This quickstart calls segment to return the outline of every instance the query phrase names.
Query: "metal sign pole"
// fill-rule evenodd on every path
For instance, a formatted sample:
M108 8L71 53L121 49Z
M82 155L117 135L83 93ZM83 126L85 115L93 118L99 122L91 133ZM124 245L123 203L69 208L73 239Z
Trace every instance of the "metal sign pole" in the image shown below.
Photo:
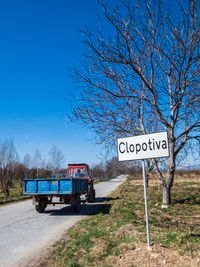
M143 177L144 189L144 193L145 207L146 223L147 239L147 243L149 248L150 247L150 243L149 228L148 212L147 194L146 183L145 163L145 162L146 161L142 160Z

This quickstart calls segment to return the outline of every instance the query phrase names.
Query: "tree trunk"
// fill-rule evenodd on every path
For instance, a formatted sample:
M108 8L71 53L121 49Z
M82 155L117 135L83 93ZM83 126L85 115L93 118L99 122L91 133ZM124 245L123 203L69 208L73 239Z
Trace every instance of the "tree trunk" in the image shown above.
M171 187L167 186L167 185L165 182L162 186L163 192L163 196L162 203L165 204L170 204L171 202Z
M167 176L165 180L164 179L162 183L163 193L163 204L171 204L171 189L173 185L174 180L175 166L175 162L174 145L174 139L172 133L171 136L169 138L169 155L170 153L168 164Z
M10 192L8 187L6 187L4 193L5 191L6 196L9 197L10 196Z
M20 180L20 185L21 191L21 195L23 195L23 184L24 180Z

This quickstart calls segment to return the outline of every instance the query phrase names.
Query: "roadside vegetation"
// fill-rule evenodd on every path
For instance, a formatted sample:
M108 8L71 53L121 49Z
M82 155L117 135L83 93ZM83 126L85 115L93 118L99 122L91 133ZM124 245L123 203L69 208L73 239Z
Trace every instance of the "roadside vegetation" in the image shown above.
M49 151L49 158L47 164L42 158L42 156L38 149L37 149L32 157L29 153L25 155L23 160L20 160L12 139L6 139L2 142L0 142L0 193L2 198L12 199L12 195L20 195L23 189L23 182L25 178L39 178L44 177L42 178L50 177L52 171L59 170L60 172L63 162L64 156L60 150L58 150L56 146L52 146L52 147Z
M17 181L15 182L14 183L12 187L11 186L9 192L9 196L5 193L0 190L0 204L7 204L9 203L18 201L30 198L30 196L25 196L23 193L23 188L22 188L20 183Z
M87 266L148 266L176 266L199 266L200 262L200 236L199 232L200 226L200 176L188 179L177 176L175 184L172 190L172 204L166 209L161 208L162 193L158 182L150 177L148 192L148 198L151 248L149 252L146 247L146 234L145 217L143 193L143 185L141 180L135 180L130 177L128 181L123 184L106 199L102 203L96 215L82 221L70 229L61 240L54 245L51 258L42 266L71 266L69 267Z

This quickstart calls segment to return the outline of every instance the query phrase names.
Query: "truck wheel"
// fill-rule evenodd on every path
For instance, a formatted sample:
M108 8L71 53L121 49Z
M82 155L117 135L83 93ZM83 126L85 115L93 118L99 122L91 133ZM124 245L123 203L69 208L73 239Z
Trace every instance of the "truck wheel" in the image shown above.
M95 191L93 187L93 184L89 184L91 185L88 185L88 189L87 200L88 203L92 203L94 201L95 197Z
M71 206L73 211L77 213L80 212L81 205L80 196L79 194L72 196L70 199Z
M47 206L47 199L45 198L39 198L37 204L35 206L36 211L40 213L43 213L45 210Z
M88 194L87 201L88 203L92 203L95 199L95 190L94 190Z

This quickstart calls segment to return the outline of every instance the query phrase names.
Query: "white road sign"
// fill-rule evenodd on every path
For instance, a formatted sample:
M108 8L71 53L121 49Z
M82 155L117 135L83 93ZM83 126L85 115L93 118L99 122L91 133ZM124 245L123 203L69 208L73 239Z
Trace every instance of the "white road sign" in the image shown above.
M157 133L142 135L118 139L118 157L119 161L135 160L153 158L168 157L169 155L168 140L167 132L161 132Z

